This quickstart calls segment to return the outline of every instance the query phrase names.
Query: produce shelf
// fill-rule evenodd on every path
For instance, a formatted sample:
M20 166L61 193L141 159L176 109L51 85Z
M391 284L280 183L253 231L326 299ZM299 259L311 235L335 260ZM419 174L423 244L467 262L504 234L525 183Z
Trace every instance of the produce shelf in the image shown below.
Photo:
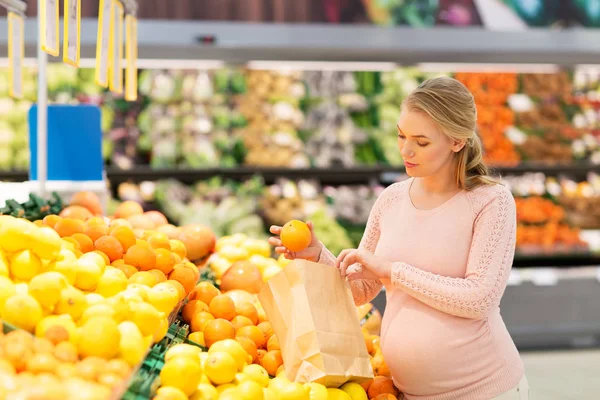
M114 184L127 181L134 182L173 178L185 183L191 183L216 176L220 176L231 179L242 179L257 175L262 176L268 184L272 182L277 178L282 177L293 179L316 179L325 184L341 184L364 183L370 180L376 180L385 183L393 182L404 173L404 168L400 167L381 166L344 168L322 168L303 169L247 167L195 169L181 169L175 168L155 169L145 166L139 166L129 170L118 169L110 167L106 169L107 177ZM600 165L593 165L589 163L557 165L548 165L532 163L523 163L514 167L492 167L494 174L507 175L519 175L538 172L550 176L566 175L576 178L585 179L587 174L591 172L600 173ZM28 171L0 171L0 180L15 181L24 181L28 179Z
M513 267L518 268L542 267L565 268L587 266L600 266L600 254L588 253L590 254L576 254L554 254L524 255L516 254L514 260Z
M369 25L287 24L263 24L230 22L139 20L139 59L186 60L220 60L228 62L245 62L251 60L276 60L392 62L406 64L429 62L487 63L548 63L568 65L597 63L600 50L600 33L592 29L572 29L564 31L541 28L507 32L476 27L415 29L411 27L381 27ZM95 58L97 20L84 18L81 24L81 58ZM25 23L25 55L32 58L35 54L37 29L35 20L29 18ZM0 21L0 51L6 53L8 40L7 20Z

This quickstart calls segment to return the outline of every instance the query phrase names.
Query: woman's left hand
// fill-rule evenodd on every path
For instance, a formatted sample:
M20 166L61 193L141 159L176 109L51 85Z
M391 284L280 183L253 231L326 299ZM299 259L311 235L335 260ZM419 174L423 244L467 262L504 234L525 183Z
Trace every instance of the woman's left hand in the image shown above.
M381 258L377 257L369 251L362 249L346 249L341 252L336 261L336 266L340 271L342 277L348 277L349 280L362 279L378 279L389 278L391 275L391 263ZM363 267L357 271L347 269L356 262Z

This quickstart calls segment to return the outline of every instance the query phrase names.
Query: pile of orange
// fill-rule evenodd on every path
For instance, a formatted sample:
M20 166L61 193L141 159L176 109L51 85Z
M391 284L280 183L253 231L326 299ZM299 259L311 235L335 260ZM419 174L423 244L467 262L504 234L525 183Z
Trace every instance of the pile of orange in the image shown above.
M3 335L0 329L0 351L3 355L0 361L0 398L8 398L9 394L15 398L41 398L51 400L69 398L110 398L111 394L123 387L132 371L127 362L121 359L106 360L99 357L92 356L79 360L76 346L68 340L57 339L55 335L51 341L48 337L35 337L22 330L16 330Z
M188 294L194 287L199 277L198 267L186 260L186 247L180 240L170 239L167 235L156 230L143 230L134 228L128 220L119 218L109 220L102 217L92 217L84 220L75 218L51 215L35 223L40 226L48 226L52 228L65 240L73 244L75 254L79 257L83 254L91 252L97 253L105 260L106 264L117 268L122 271L131 283L141 284L152 287L159 283L167 281L175 281L178 288L183 294ZM71 211L75 206L68 206L60 215L75 215L79 217L86 217L85 213L78 214Z
M227 339L234 339L239 342L246 351L252 358L252 362L261 365L272 376L276 376L282 369L283 362L278 340L258 303L252 301L253 295L239 291L232 291L223 293L209 282L200 282L189 295L189 301L182 310L182 317L190 326L190 332L189 339L209 349L216 342Z

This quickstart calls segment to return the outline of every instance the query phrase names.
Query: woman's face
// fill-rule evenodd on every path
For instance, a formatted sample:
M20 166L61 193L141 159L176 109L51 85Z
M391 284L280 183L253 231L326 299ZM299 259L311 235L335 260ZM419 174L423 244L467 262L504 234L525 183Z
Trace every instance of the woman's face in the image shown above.
M446 172L453 167L453 163L454 153L460 150L463 145L454 141L445 134L439 130L431 118L426 113L403 109L398 122L398 145L405 164L407 174L412 177L426 177L442 172Z

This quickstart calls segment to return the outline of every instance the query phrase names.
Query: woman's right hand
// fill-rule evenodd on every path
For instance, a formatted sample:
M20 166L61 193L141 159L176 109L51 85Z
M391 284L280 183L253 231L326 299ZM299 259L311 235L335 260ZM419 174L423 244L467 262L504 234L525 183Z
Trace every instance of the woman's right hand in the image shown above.
M309 261L318 262L322 249L322 245L316 237L314 233L312 222L307 222L307 225L311 233L311 242L307 248L299 252L292 252L283 245L279 236L281 232L282 227L276 225L270 226L270 232L276 236L269 238L269 243L275 247L275 252L279 254L283 254L285 258L292 260L297 259L304 259Z

